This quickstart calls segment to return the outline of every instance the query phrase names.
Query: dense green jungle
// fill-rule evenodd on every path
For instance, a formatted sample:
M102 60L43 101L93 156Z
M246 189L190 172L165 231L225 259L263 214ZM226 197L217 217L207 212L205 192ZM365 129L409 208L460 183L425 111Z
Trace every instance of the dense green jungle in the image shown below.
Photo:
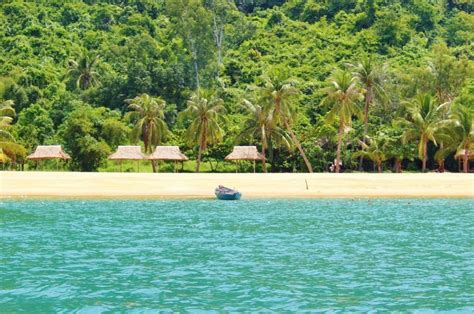
M223 161L235 145L256 145L265 160L257 165L257 171L279 172L366 171L375 172L434 171L468 172L474 156L474 3L469 0L104 0L1 0L0 8L0 167L13 170L56 169L56 162L35 163L26 158L39 145L60 145L73 158L64 165L66 171L117 171L117 164L107 158L120 145L140 145L144 154L150 154L157 145L175 145L191 159L183 165L183 171L227 172L236 170L236 163ZM144 161L140 171L171 171L173 166L162 161L161 166ZM239 164L240 171L253 171L251 162ZM135 162L128 162L123 171L136 171Z

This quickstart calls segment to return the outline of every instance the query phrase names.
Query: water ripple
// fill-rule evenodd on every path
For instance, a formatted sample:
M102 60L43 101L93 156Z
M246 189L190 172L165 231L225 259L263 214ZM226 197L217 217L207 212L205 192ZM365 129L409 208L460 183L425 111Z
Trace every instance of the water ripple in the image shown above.
M121 311L134 313L186 311L190 312L295 311L323 311L365 312L374 310L391 311L474 311L474 205L472 199L433 200L262 200L231 202L205 201L5 201L0 203L0 312L24 312L95 313Z

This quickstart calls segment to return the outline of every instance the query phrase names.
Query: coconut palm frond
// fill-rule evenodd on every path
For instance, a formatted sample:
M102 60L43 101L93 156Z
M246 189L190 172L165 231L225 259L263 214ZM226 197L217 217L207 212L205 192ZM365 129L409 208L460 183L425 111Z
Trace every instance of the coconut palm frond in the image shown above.
M131 136L134 141L138 140L141 135L143 139L146 152L152 152L154 148L157 145L164 139L168 132L168 128L164 119L164 111L166 104L164 100L158 97L153 97L147 94L143 94L131 99L126 100L128 107L131 111L127 113L127 117L130 121L134 121L135 125L131 132Z

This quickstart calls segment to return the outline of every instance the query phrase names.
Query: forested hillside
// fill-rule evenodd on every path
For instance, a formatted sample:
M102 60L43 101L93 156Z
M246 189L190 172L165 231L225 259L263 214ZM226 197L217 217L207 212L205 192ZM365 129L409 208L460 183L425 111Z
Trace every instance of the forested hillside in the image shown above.
M344 170L432 170L437 168L460 171L458 159L467 172L469 155L474 153L473 129L474 93L474 3L470 0L187 0L48 0L36 1L2 0L0 6L0 123L1 163L20 168L27 154L40 144L61 144L73 158L69 166L72 170L95 171L106 167L107 157L119 144L140 143L148 153L158 144L177 145L193 160L202 155L205 171L216 170L216 161L221 160L237 145L257 145L267 159L268 171L327 171L336 158L340 158ZM228 171L230 166L219 163L219 171ZM334 170L340 171L337 161Z

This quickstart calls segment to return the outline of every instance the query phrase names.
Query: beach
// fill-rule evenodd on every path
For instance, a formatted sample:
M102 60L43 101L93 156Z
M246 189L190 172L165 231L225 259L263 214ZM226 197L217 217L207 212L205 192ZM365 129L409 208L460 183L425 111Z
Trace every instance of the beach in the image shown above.
M267 174L239 173L95 173L71 172L15 172L5 171L0 173L0 198L40 197L101 198L214 198L213 189L220 184L242 191L244 198L371 198L386 197L390 198L409 197L474 197L474 174L452 173L404 173L400 174L354 173L335 174L331 173L271 173Z

